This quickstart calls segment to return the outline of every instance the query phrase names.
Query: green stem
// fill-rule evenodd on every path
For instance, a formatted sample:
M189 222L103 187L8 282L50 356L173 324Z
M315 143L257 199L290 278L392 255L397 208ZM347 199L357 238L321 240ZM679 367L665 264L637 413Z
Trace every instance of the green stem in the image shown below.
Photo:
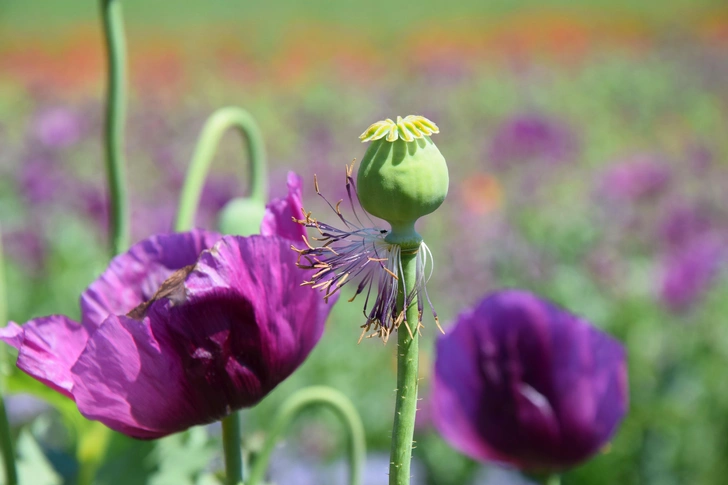
M126 72L126 49L121 0L100 0L101 14L108 62L107 79L107 98L105 128L105 147L107 174L110 199L109 223L110 233L111 257L118 255L129 247L129 218L127 185L126 181L124 147L127 95ZM78 483L85 484L92 483L110 441L111 430L100 425L94 428L94 433L86 432L77 445L77 456L80 466ZM88 442L93 442L93 447L89 446Z
M6 377L9 372L5 345L0 345L0 446L2 449L2 454L5 472L5 483L9 485L17 485L18 480L13 443L5 405L4 397L6 386ZM0 325L4 326L7 322L7 307L4 266L4 256L2 242L2 232L0 227Z
M270 428L262 449L252 464L248 485L258 485L263 479L268 466L271 454L279 438L284 432L295 417L305 408L315 405L323 405L328 406L336 413L346 426L349 432L348 453L348 458L350 466L348 485L359 485L366 455L365 432L359 415L351 401L343 394L331 388L323 386L313 386L298 391L290 396L283 404L273 424Z
M410 485L410 466L412 453L415 419L417 407L418 379L418 334L417 329L419 318L416 299L409 302L406 314L409 330L402 324L397 331L398 336L397 351L397 386L390 458L389 485ZM398 298L398 309L403 309L405 292L410 293L414 287L416 275L417 254L410 251L404 250L401 256L403 276L400 282Z
M126 250L129 244L129 218L125 168L124 145L126 105L126 51L121 0L101 0L101 7L108 62L107 106L106 110L105 143L107 172L110 198L110 240L112 257Z
M222 420L222 434L224 455L225 469L226 474L225 485L237 485L243 482L243 467L241 443L241 434L240 430L241 426L239 412L234 412Z
M237 128L241 135L247 139L250 177L250 198L265 204L268 198L266 157L262 134L253 117L245 110L235 107L226 107L218 110L209 117L198 140L181 194L175 226L175 231L182 231L189 230L194 224L194 217L209 168L222 135L231 127Z

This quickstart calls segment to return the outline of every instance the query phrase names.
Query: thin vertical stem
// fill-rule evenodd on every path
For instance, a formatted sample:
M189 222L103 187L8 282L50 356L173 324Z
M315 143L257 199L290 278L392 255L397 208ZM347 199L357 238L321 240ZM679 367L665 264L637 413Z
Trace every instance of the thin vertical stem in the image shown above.
M262 133L254 119L247 111L236 107L225 107L218 110L209 117L199 137L181 193L175 225L175 231L189 230L194 225L194 217L209 168L222 135L231 127L236 128L247 141L247 145L249 162L250 198L265 204L268 197L266 156Z
M298 414L306 408L317 405L322 405L330 407L346 426L349 436L348 446L349 474L348 485L359 485L366 457L365 431L359 415L355 407L347 397L338 391L324 386L313 386L300 390L293 394L285 401L273 423L269 428L265 443L252 465L248 485L258 485L263 479L272 452L280 437Z
M129 217L125 167L124 144L127 92L126 79L126 49L123 22L121 0L101 0L101 7L108 65L107 94L105 137L106 162L110 201L110 240L112 257L126 250L129 244Z
M2 454L5 472L5 483L9 485L18 485L18 478L15 460L14 448L4 399L4 395L6 386L6 376L9 371L7 362L6 345L0 345L0 445L2 449ZM0 325L4 326L7 322L7 304L5 283L4 262L4 255L2 243L2 232L0 227Z
M238 485L242 483L243 477L243 467L241 443L240 420L239 412L234 412L222 420L222 433L225 469L226 474L225 485Z
M129 219L127 186L125 164L124 147L127 93L126 78L126 49L121 0L100 0L102 23L108 63L107 70L106 114L105 123L105 153L110 206L109 215L109 228L110 256L113 257L127 249L129 245ZM111 430L102 426L97 428L93 436L85 435L94 441L93 451L89 452L88 441L80 440L77 450L80 465L78 482L83 485L92 483L100 462L110 440Z
M418 334L417 327L419 319L416 299L411 299L406 310L407 321L413 336L402 324L398 330L397 359L397 386L390 458L389 479L389 485L410 485L410 468L412 452L415 419L417 407L418 381ZM403 276L399 286L398 303L398 310L403 308L405 297L405 288L408 293L412 292L416 282L416 274L417 254L404 249L401 256Z

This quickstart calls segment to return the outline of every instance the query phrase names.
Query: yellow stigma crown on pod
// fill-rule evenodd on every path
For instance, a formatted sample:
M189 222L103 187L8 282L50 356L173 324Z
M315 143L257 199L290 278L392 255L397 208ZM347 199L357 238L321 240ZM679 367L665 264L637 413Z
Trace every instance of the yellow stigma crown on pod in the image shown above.
M406 142L410 142L416 139L421 139L432 134L439 134L439 129L435 123L422 116L416 115L409 115L404 118L398 115L396 123L390 118L371 124L359 137L364 142L381 139L386 136L386 141L393 142L400 138Z

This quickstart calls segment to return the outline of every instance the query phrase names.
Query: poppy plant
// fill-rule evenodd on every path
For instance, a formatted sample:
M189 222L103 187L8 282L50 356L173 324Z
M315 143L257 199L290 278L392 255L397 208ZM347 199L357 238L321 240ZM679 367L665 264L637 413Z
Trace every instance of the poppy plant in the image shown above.
M256 404L303 362L321 336L331 306L301 285L307 276L296 268L296 255L290 251L290 240L275 234L291 235L299 230L289 217L290 228L281 224L286 212L300 206L300 182L294 174L289 179L289 198L271 203L259 237L224 236L200 230L149 237L113 259L105 272L81 295L81 324L61 314L34 319L22 326L12 323L0 331L0 339L19 349L18 367L33 377L74 400L82 414L130 436L145 439L158 438L193 426L221 419L234 410Z
M616 430L627 409L627 381L625 353L621 344L580 318L526 291L505 290L486 297L473 309L462 313L456 322L438 342L431 402L433 421L440 434L456 449L477 460L511 465L530 472L555 472L574 466L590 457L605 445Z

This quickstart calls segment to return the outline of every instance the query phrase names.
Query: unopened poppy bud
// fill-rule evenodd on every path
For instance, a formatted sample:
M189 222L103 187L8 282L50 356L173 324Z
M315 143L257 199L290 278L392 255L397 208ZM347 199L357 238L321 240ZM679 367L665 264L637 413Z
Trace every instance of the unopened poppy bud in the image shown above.
M410 115L404 118L398 117L396 122L389 119L372 124L360 137L364 142L372 141L361 162L357 176L357 189L360 203L367 212L387 221L393 229L387 237L387 241L398 244L418 243L422 240L413 228L417 219L434 211L442 204L448 192L449 176L445 159L430 138L431 133L439 133L438 127L431 121L421 116Z
M257 234L260 232L261 223L265 214L265 204L257 199L247 198L235 198L228 202L219 214L218 227L223 234L246 236Z

